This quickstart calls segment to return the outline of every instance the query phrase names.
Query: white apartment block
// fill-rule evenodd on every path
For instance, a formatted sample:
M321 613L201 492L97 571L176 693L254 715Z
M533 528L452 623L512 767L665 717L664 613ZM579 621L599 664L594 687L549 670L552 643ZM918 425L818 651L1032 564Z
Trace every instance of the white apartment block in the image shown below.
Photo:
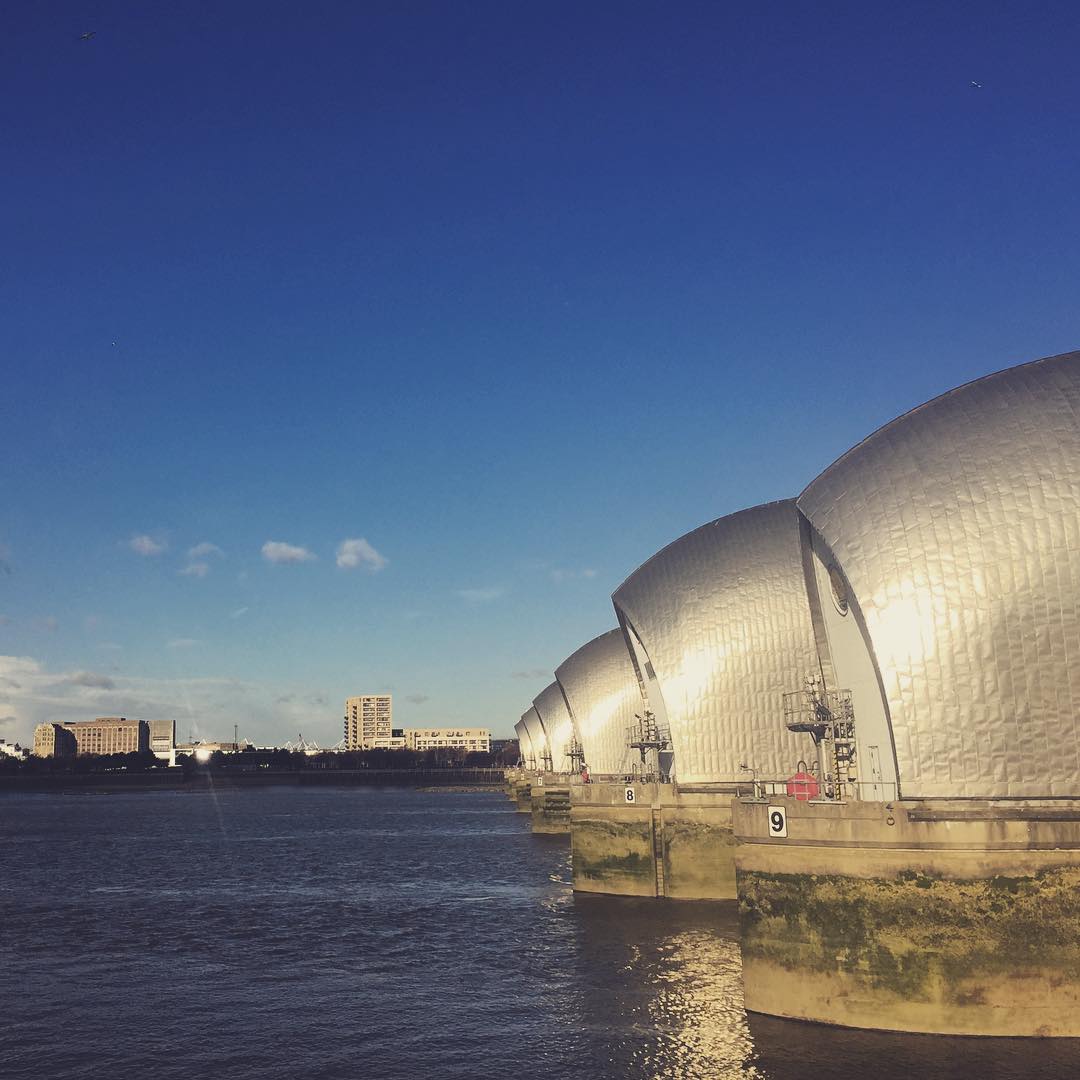
M423 729L405 729L404 733L406 745L409 749L421 751L430 749L453 748L460 748L468 752L476 751L491 752L491 735L489 729L473 728L425 728Z
M345 748L352 750L394 746L392 719L392 694L381 695L365 695L347 698L345 704L344 731Z

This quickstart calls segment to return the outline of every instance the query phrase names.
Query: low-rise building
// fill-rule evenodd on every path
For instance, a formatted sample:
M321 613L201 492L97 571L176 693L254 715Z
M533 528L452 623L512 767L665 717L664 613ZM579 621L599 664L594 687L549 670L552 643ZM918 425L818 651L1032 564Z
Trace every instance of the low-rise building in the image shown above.
M421 728L419 729L404 729L404 741L407 748L419 751L449 748L463 749L467 752L491 752L491 735L489 729L473 728Z
M29 756L29 751L18 743L8 743L5 739L0 739L0 756L6 756L15 758L19 760L23 760Z
M42 723L35 726L33 754L37 757L71 757L77 754L77 743L75 735L64 725L56 723Z
M147 751L150 747L149 725L146 721L132 720L122 717L101 717L91 721L64 722L61 726L75 737L77 755L101 755Z
M176 748L175 733L175 721L169 720L152 720L147 722L149 730L149 749L160 759L175 764L175 752Z

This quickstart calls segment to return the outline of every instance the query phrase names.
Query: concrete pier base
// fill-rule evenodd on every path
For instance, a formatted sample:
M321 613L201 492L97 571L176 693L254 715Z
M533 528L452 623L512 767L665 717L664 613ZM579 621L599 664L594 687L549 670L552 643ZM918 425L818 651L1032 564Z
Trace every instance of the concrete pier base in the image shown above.
M730 792L701 789L682 789L670 784L603 784L575 785L571 790L570 824L574 890L582 892L689 899L733 899L736 894Z
M948 1034L1020 1036L1080 1036L1080 802L984 802L808 803L775 796L768 803L736 802L733 808L746 1008L750 1011L844 1026ZM783 812L787 837L770 834L770 809Z
M531 813L532 809L531 791L532 787L532 782L530 778L524 778L518 780L515 784L515 800L517 812L522 813Z
M545 773L531 786L531 796L532 831L536 833L551 834L570 834L570 786L566 778Z

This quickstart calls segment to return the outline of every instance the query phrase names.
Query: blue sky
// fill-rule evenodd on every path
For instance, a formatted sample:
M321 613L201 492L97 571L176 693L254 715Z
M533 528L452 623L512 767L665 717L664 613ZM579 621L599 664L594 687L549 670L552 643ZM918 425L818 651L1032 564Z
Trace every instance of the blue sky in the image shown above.
M334 743L346 694L392 690L400 724L477 722L505 735L566 654L613 625L610 591L656 549L707 519L798 491L842 451L897 414L969 378L1080 344L1080 259L1079 16L1074 5L503 3L35 4L8 13L0 53L5 164L0 171L0 448L0 737L27 739L36 721L113 714L177 719L181 732L277 741L297 733ZM303 548L314 558L283 562L267 542Z

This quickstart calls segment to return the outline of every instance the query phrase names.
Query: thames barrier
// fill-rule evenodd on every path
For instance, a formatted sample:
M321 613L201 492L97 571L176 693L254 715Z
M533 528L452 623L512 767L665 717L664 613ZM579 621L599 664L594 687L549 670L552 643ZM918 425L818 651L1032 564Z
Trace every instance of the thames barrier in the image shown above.
M575 891L686 900L729 900L738 903L746 1006L752 1012L846 1026L929 1033L1044 1037L1080 1035L1080 352L1009 368L948 392L880 428L814 478L798 497L757 506L705 523L646 560L612 593L615 626L569 655L516 724L521 764L507 776L507 791L538 831L569 836Z

